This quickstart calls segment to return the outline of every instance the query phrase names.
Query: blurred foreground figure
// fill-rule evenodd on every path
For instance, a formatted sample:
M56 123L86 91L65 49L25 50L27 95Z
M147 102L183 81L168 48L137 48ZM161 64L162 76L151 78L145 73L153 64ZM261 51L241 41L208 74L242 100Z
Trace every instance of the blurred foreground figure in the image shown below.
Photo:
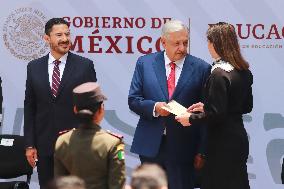
M168 187L167 178L165 173L163 169L162 168L155 164L148 164L146 163L139 166L133 171L131 180L130 187L128 188L135 189L167 189Z
M86 189L85 184L85 182L83 180L76 176L64 176L53 180L53 181L49 183L46 189Z

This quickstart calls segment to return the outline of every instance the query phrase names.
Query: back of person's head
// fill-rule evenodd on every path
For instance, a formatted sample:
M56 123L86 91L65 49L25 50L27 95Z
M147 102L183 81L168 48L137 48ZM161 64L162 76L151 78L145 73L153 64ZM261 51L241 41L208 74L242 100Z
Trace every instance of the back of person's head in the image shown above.
M168 21L163 25L162 30L161 36L167 38L168 34L179 31L184 30L186 30L188 33L188 28L182 21L178 20L172 20Z
M69 28L68 22L66 21L62 18L51 18L50 21L49 19L45 25L45 33L46 35L50 35L51 30L52 32L52 27L55 25L63 24L68 26Z
M64 177L59 177L55 179L47 185L46 189L86 189L85 184L85 182L83 180L76 176L62 176Z
M221 22L214 24L210 25L207 31L207 40L211 43L212 43L214 48L216 52L221 58L224 61L228 62L237 69L240 70L247 70L249 67L248 63L245 61L241 54L240 48L234 26L228 23L222 22Z
M165 173L163 169L157 165L155 164L142 164L135 169L132 174L131 182L130 184L132 189L167 189L167 178Z
M103 108L103 101L107 99L103 94L101 91L99 84L96 82L88 82L80 85L73 89L73 98L74 110L75 114L79 119L81 123L86 124L90 124L93 122L93 118L95 114Z

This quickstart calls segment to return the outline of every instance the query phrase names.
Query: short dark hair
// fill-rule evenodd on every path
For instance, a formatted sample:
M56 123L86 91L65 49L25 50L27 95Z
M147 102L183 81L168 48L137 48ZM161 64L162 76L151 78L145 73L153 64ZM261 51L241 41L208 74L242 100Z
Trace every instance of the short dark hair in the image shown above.
M159 189L162 187L167 187L167 178L164 170L159 166L155 164L152 164L146 163L139 166L133 171L130 185L132 189Z
M67 21L66 21L62 18L53 18L49 20L48 20L46 24L45 25L45 33L46 35L50 35L51 30L52 32L52 27L55 25L64 24L68 26L69 28L69 25Z

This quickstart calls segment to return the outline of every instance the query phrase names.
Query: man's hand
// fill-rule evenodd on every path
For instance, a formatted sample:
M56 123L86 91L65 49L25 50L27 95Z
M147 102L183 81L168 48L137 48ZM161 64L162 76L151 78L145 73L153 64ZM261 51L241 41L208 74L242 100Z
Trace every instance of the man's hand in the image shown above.
M200 102L196 103L190 106L187 110L189 112L204 112L204 104Z
M205 160L203 156L201 154L197 154L195 157L194 162L194 166L196 170L200 170L204 165Z
M36 161L38 160L37 157L37 150L34 148L26 148L26 156L29 163L33 168L36 166Z
M189 118L191 114L192 113L186 112L180 115L175 117L175 119L179 122L184 126L187 127L185 126L189 126L192 124L189 122Z
M155 107L155 111L158 115L163 116L167 116L171 113L161 108L164 106L167 106L167 103L163 102L157 102L156 106Z

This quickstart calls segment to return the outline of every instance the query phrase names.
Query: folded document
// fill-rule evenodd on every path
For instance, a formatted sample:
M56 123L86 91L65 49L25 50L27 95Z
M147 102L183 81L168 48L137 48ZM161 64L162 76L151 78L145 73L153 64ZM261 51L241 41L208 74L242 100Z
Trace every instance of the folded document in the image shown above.
M177 116L182 114L186 112L187 110L187 108L186 108L174 100L172 100L167 104L168 105L161 107L165 110L172 113Z

